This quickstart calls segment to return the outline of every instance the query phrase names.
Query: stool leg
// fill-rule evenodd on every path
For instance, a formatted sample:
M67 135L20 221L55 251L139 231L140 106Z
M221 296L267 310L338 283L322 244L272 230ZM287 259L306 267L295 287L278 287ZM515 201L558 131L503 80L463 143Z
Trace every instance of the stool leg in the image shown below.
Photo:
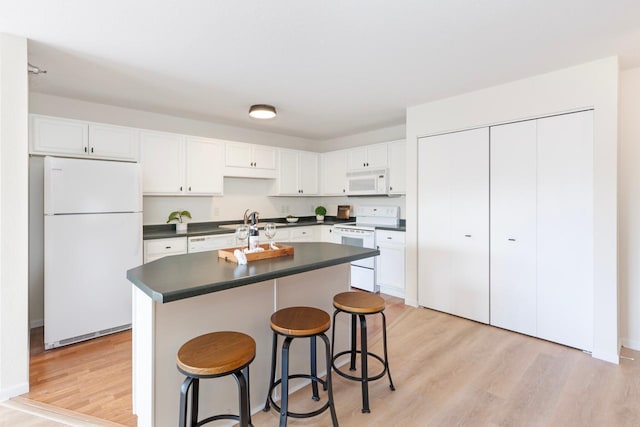
M352 314L351 317L351 348L350 367L350 371L355 371L356 369L355 365L356 353L356 336L357 332L356 323L356 315Z
M198 424L199 398L199 379L195 377L193 381L192 392L192 397L191 422L191 426L194 427Z
M310 336L310 352L311 376L317 379L317 359L316 340L316 336ZM320 400L318 390L318 385L317 380L312 379L311 383L312 387L312 398L315 402Z
M280 427L286 427L287 423L288 401L288 387L289 365L289 348L293 337L286 337L283 343L282 348L282 358L281 381L281 400L280 423Z
M327 369L326 379L325 383L326 383L328 394L328 399L329 407L332 419L332 423L334 427L338 427L338 422L334 402L332 390L331 373L331 369ZM329 367L332 359L332 354L330 350L330 342L325 334L321 334L320 337L324 341L325 345L326 363Z
M234 376L238 385L239 403L239 427L249 427L250 421L249 419L250 417L249 399L248 392L248 382L243 372L244 370L233 372L233 376Z
M181 387L180 396L180 404L179 423L179 427L187 427L187 397L189 389L191 386L194 378L190 377L186 377Z
M367 332L366 319L364 315L359 315L360 321L361 347L361 367L362 389L362 394L363 404L362 413L370 413L369 405L368 384L368 359L367 336Z
M246 390L247 402L247 406L248 412L247 410L248 422L249 426L252 426L251 414L250 395L250 382L249 365L247 365L247 366L243 371L246 381Z
M268 412L270 409L270 401L272 394L273 389L275 380L275 376L277 357L277 347L278 335L274 331L273 336L272 351L270 379L267 396L264 408L263 409L264 412Z
M334 312L332 322L332 334L331 341L332 347L331 345L332 350L331 352L332 360L331 358L332 364L331 366L333 366L333 360L335 352L335 334L336 326L335 328L336 322L336 317L339 311L337 308Z
M379 313L382 315L383 323L383 340L384 352L385 368L387 371L388 376L390 384L390 389L395 392L395 387L392 380L389 367L387 347L387 342L386 321L386 317L383 311Z

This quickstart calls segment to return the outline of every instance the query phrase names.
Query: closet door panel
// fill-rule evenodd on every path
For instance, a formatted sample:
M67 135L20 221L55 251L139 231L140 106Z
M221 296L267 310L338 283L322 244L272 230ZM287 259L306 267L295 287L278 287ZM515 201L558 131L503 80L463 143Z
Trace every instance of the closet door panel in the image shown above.
M488 198L489 194L488 147L488 128L484 128L420 139L419 154L419 202L420 206L419 233L419 301L421 305L485 323L489 322L488 249Z
M445 135L421 139L419 145L419 220L418 224L419 254L419 305L449 313L451 304L450 273L450 258L451 246L450 239L451 217L450 164L452 160L452 155L448 146L449 138Z
M538 120L538 201L537 205L538 227L538 255L537 327L538 337L586 350L591 350L593 346L593 111L587 111Z
M536 332L536 169L537 146L536 135L537 124L536 120L522 122L492 127L490 131L491 173L491 200L490 204L491 244L491 284L490 289L491 325L535 336Z

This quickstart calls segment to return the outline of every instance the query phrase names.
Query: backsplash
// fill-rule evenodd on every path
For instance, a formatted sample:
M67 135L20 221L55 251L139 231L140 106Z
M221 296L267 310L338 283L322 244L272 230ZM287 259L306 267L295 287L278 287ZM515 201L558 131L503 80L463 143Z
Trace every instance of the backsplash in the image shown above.
M338 197L268 197L273 181L259 179L237 178L224 178L224 196L220 197L160 196L146 196L143 200L143 221L144 225L164 224L170 212L177 210L189 210L193 218L190 222L224 221L241 219L246 209L258 211L263 218L282 217L289 215L302 216L314 215L315 207L319 205L326 207L329 215L336 215L338 205L347 204L353 207L360 205L385 205L400 206L400 216L405 219L405 196L388 198L384 197L360 197L356 198Z

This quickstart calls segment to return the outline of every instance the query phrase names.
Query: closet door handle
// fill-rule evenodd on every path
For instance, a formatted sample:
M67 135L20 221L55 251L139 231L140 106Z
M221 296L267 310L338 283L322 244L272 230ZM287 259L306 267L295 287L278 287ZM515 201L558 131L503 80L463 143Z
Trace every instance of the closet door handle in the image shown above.
M464 236L468 238L472 237L472 235L470 234L465 234Z
M508 241L514 242L517 240L514 238L508 238Z

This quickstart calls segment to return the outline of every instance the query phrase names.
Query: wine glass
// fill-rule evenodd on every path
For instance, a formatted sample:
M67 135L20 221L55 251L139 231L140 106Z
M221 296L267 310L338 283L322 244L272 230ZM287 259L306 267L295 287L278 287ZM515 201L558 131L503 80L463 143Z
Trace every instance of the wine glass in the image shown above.
M236 239L240 242L241 246L244 246L244 241L247 240L249 233L249 227L246 225L239 225L236 229Z
M276 225L273 223L267 223L264 228L264 232L269 242L269 245L271 249L275 249L275 246L271 240L276 235L277 231Z

